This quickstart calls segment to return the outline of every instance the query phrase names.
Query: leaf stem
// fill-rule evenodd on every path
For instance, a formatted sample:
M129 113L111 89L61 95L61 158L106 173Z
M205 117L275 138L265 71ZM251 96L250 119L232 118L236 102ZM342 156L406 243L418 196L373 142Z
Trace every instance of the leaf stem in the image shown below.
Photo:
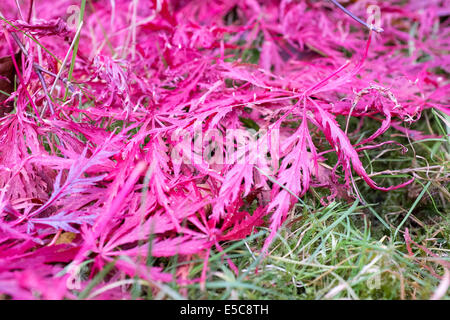
M50 108L51 114L54 115L54 108L50 97L47 88L45 81L43 77L40 69L36 67L36 64L33 64L33 68L38 76L39 79L42 85L46 99ZM11 35L21 50L24 55L28 57L28 53L26 49L18 37L15 33L11 33Z

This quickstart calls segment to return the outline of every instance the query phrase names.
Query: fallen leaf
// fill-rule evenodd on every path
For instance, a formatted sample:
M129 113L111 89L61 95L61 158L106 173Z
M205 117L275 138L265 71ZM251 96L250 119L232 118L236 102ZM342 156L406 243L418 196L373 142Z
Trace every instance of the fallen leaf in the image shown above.
M56 241L55 243L56 245L61 244L68 244L72 242L78 234L71 232L65 232L60 235L60 236Z

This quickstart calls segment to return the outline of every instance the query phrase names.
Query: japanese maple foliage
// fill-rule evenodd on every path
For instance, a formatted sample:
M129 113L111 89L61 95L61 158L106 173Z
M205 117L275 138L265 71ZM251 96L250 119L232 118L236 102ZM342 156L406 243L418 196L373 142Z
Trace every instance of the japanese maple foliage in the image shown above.
M6 57L8 75L0 73L2 89L0 123L0 293L16 299L41 298L53 299L74 298L104 266L113 266L104 281L113 282L128 276L150 281L177 281L180 285L204 281L209 277L207 260L212 249L223 251L223 242L243 239L262 226L269 227L264 253L294 205L312 188L324 187L330 190L322 204L338 198L358 198L353 186L355 174L371 187L388 192L409 184L411 180L388 186L371 179L360 158L360 151L394 143L382 135L391 127L415 140L426 137L421 132L407 129L412 122L419 120L423 109L434 108L449 115L450 83L434 70L450 71L448 1L350 1L345 8L364 21L369 5L378 5L383 32L378 33L355 22L330 1L252 0L205 1L201 0L91 1L61 0L24 1L5 0L0 3L1 20L0 57ZM150 263L154 258L174 256L184 262L199 256L206 261L200 278L188 278L182 267L174 274ZM352 141L346 128L337 123L337 116L377 119L380 128L360 141ZM119 288L103 291L97 298L127 298ZM84 8L83 24L71 15L73 5ZM235 272L240 272L225 254L226 261Z

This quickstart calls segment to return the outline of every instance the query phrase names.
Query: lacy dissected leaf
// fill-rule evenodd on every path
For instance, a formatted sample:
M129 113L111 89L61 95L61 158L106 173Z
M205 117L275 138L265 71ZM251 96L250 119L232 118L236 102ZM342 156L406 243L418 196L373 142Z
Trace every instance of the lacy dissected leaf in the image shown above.
M174 281L180 285L206 282L213 275L208 269L210 255L219 251L235 273L241 272L224 247L267 226L270 231L263 246L265 252L289 215L310 214L308 208L299 213L303 197L318 187L323 206L335 200L354 201L357 195L353 174L370 187L387 192L407 185L411 179L394 186L381 186L372 179L377 173L367 172L364 151L392 145L406 153L406 148L389 135L394 129L396 135L414 140L442 138L449 126L450 69L448 7L444 1L346 1L341 8L336 1L277 0L213 1L194 0L110 1L85 1L59 0L25 1L5 0L0 2L0 289L0 293L16 299L51 298L74 298L77 292L91 289L91 281L108 267L107 273L86 298L125 299L132 295L116 283L140 278L150 284ZM439 132L428 134L412 127L428 108L442 125ZM365 18L374 5L382 11L379 19L365 23ZM191 276L197 259L203 260L202 271ZM181 264L166 263L176 257ZM378 127L364 128L369 121Z

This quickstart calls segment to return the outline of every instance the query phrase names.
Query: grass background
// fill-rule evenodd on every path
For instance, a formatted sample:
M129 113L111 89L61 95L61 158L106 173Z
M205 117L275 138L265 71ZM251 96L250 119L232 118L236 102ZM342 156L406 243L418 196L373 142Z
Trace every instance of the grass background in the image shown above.
M211 251L209 261L209 277L204 288L197 284L181 286L176 283L154 285L138 279L133 279L115 285L127 285L134 298L157 299L351 299L430 299L436 291L444 274L444 269L439 261L449 262L450 245L449 188L449 148L447 132L439 113L434 110L427 110L411 128L429 134L436 134L444 137L414 141L392 128L384 135L407 146L409 152L402 154L397 146L365 151L365 155L362 159L368 173L390 170L390 174L373 176L378 184L383 186L395 184L414 176L415 182L404 188L389 192L371 190L361 179L356 179L362 200L334 202L325 207L319 202L320 198L328 194L327 190L313 189L292 209L289 217L280 230L266 257L259 256L269 230L260 228L248 238L238 242L224 243L224 252ZM179 266L187 266L187 278L200 277L203 266L203 259L180 261L176 256L169 259L157 259L151 264L162 266L166 272L174 272ZM93 298L106 289L95 286L108 274L108 265L78 297ZM364 130L350 139L355 142L375 131L379 123L368 118L363 125ZM408 252L404 236L405 227L413 240L437 256L433 256L411 243L412 256ZM224 255L233 261L241 272L238 276L230 268ZM440 298L449 299L450 295L448 291ZM341 118L341 125L345 125L346 119Z
M223 260L217 258L222 254L212 253L209 266L212 276L206 285L207 290L202 291L198 285L188 286L184 291L186 297L192 299L413 299L430 299L441 282L436 275L443 276L444 270L436 259L412 244L413 257L408 254L403 232L407 227L412 239L446 261L450 261L449 179L449 147L446 130L436 111L424 111L421 119L411 127L425 133L443 135L444 138L413 141L394 129L390 129L385 135L407 146L409 150L404 155L396 150L369 150L364 160L368 173L391 170L393 174L389 176L377 176L376 182L382 185L394 184L413 176L417 179L409 186L395 191L387 192L372 190L361 181L357 183L365 204L357 203L335 202L326 207L322 206L318 199L327 192L323 190L312 190L303 199L308 208L299 203L291 212L291 216L280 231L267 257L261 261L258 255L264 242L265 230L227 248L227 253L243 273L236 277ZM363 136L372 133L377 124L374 120L365 120ZM201 261L191 269L191 276L199 276ZM442 299L450 299L448 291Z

